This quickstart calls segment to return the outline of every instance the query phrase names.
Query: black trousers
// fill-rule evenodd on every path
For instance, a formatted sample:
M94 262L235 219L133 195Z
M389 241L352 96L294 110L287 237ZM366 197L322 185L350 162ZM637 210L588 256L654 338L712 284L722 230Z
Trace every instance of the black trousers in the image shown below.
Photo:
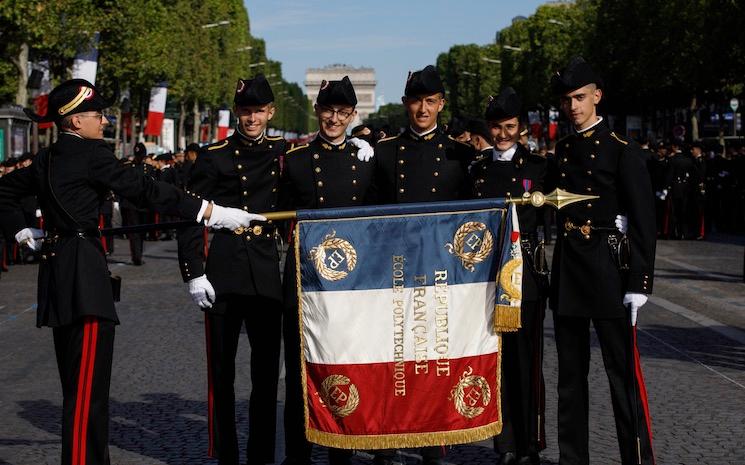
M82 318L72 324L53 328L53 334L56 356L63 393L62 438L62 465L109 465L110 461L108 448L109 430L109 391L115 330L115 323L92 316Z
M622 464L627 465L637 464L637 446L644 465L654 465L651 435L651 427L646 395L635 338L635 331L627 318L603 319L592 318L592 322L600 344L606 373L609 381L611 397ZM558 395L558 439L560 454L559 465L589 465L588 440L589 393L588 380L590 353L590 318L561 316L554 314L554 326L559 366Z
M296 465L311 465L312 446L305 437L305 420L301 372L299 320L297 303L295 299L293 304L285 305L283 313L283 331L285 364L286 396L284 413L285 445L286 453L288 458L287 462ZM329 448L328 453L330 465L343 465L351 462L352 451Z
M123 226L132 226L142 224L147 224L148 212L129 208L122 208L121 211ZM127 235L129 242L132 261L136 264L141 263L142 261L144 234L142 233L130 233Z
M239 461L235 412L235 359L241 330L245 326L251 349L250 367L252 387L249 404L249 426L247 446L248 464L262 464L274 462L277 390L279 366L281 312L278 301L260 296L233 296L218 296L218 304L223 299L225 314L205 313L205 322L208 368L208 403L209 455L218 458L221 465L237 465Z
M502 355L501 400L503 425L502 432L494 438L494 449L501 453L511 452L520 457L536 454L545 448L545 418L543 414L545 406L545 393L542 369L543 347L543 323L545 307L542 301L523 301L521 311L521 330L502 334Z

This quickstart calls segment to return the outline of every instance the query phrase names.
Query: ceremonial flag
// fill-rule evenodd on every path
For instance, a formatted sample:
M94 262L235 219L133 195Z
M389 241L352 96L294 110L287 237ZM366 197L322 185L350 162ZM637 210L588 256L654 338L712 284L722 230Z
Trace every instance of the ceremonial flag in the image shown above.
M219 110L218 114L217 137L218 141L226 138L228 134L229 125L230 121L230 110L223 109L225 110Z
M100 35L97 31L93 37L91 43L80 49L74 59L72 69L72 79L84 79L95 85L97 70L98 51L97 47Z
M156 136L160 136L165 112L167 92L167 83L162 82L151 89L151 93L148 111L147 123L144 132L145 135Z
M306 435L310 441L329 447L370 449L429 446L471 442L491 437L501 432L500 379L500 335L495 328L514 331L519 324L520 276L523 267L514 255L501 256L500 251L512 251L514 209L507 209L503 200L487 200L299 211L295 245L297 267L303 384L306 413ZM513 321L511 327L499 318L496 292L499 287L501 308L507 310ZM497 276L510 286L496 285ZM513 306L517 304L517 326Z

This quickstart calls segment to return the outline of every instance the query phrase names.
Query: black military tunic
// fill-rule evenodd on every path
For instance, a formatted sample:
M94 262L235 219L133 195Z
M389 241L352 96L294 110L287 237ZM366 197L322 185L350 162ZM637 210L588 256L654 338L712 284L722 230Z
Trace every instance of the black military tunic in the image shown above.
M281 209L288 210L362 206L369 201L374 168L373 160L363 162L357 158L357 147L347 142L333 146L318 135L312 142L287 151L284 161L281 188ZM286 384L285 431L286 449L289 457L301 464L310 464L311 445L306 441L301 375L296 264L294 253L288 253L284 273L284 300L283 333L285 344ZM348 454L343 451L332 451L328 453L332 462ZM291 244L289 251L295 250Z
M637 144L620 138L602 122L586 132L571 134L558 142L556 148L556 168L551 175L558 187L573 193L597 195L599 199L579 202L565 207L557 213L559 236L553 258L550 307L561 315L610 318L627 316L622 302L625 292L652 293L655 249L655 225L654 202L649 175ZM629 222L630 263L628 273L622 276L608 243L608 236L621 238L614 224L617 214L627 215Z
M277 391L281 329L281 285L278 253L275 240L275 225L270 221L261 224L255 223L241 234L226 230L215 230L204 266L204 227L193 227L178 233L180 267L185 283L204 274L215 289L216 299L211 308L206 309L205 324L209 382L208 386L209 456L218 457L221 465L237 465L239 457L235 415L235 359L240 335L244 327L251 346L251 389L247 454L253 463L270 463L274 461ZM201 150L191 172L187 192L221 205L258 213L275 211L277 206L280 169L279 159L285 148L285 140L279 137L262 136L257 139L246 138L236 131L233 135Z
M522 282L521 329L517 332L503 334L503 377L502 388L503 426L502 433L495 438L496 447L501 453L514 452L518 458L535 455L545 447L544 411L545 395L541 364L542 356L543 324L547 286L542 250L538 248L537 227L541 211L530 205L517 207L520 226L521 242L525 264ZM547 165L545 158L532 154L521 144L516 144L516 150L511 160L507 161L494 160L494 152L492 148L482 151L470 169L474 198L519 198L526 192L543 191Z
M439 128L421 137L409 128L398 136L380 140L376 146L375 157L375 194L376 202L382 204L420 202L444 201L468 198L470 194L467 168L473 157L473 150L470 146L456 141L448 136Z
M692 156L679 152L669 158L666 182L671 201L670 218L671 237L678 239L690 238L692 233L691 216L691 209L695 192L698 187L697 176L697 170Z
M552 171L559 187L569 192L598 195L598 199L583 201L562 208L558 213L559 235L554 253L551 278L550 305L554 312L554 329L559 367L558 394L558 439L561 463L589 463L588 427L589 420L587 372L590 360L590 321L594 327L603 355L605 371L608 377L622 463L653 464L649 413L635 339L635 329L631 327L629 311L622 302L626 293L651 294L656 241L654 202L650 178L638 144L620 138L601 121L585 131L571 134L557 143L556 166ZM614 225L617 214L628 216L628 270L621 270L613 244L623 238Z

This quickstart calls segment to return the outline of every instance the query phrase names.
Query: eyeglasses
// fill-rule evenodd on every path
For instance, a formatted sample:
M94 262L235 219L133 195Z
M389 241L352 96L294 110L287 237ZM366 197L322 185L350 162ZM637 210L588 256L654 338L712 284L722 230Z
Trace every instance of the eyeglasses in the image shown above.
M336 110L332 108L326 107L321 107L319 113L320 116L325 119L330 119L336 114L339 120L344 121L351 117L354 111L340 110Z
M93 114L79 114L76 116L83 117L91 117L96 118L100 120L106 116L104 114L100 112L97 112Z

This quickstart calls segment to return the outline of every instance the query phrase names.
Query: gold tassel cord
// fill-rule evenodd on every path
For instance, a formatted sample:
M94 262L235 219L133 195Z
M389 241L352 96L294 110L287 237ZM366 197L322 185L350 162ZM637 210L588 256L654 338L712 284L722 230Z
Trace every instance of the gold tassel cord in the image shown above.
M504 305L497 304L495 307L494 328L496 332L517 332L521 327L521 318L520 307L516 306Z

